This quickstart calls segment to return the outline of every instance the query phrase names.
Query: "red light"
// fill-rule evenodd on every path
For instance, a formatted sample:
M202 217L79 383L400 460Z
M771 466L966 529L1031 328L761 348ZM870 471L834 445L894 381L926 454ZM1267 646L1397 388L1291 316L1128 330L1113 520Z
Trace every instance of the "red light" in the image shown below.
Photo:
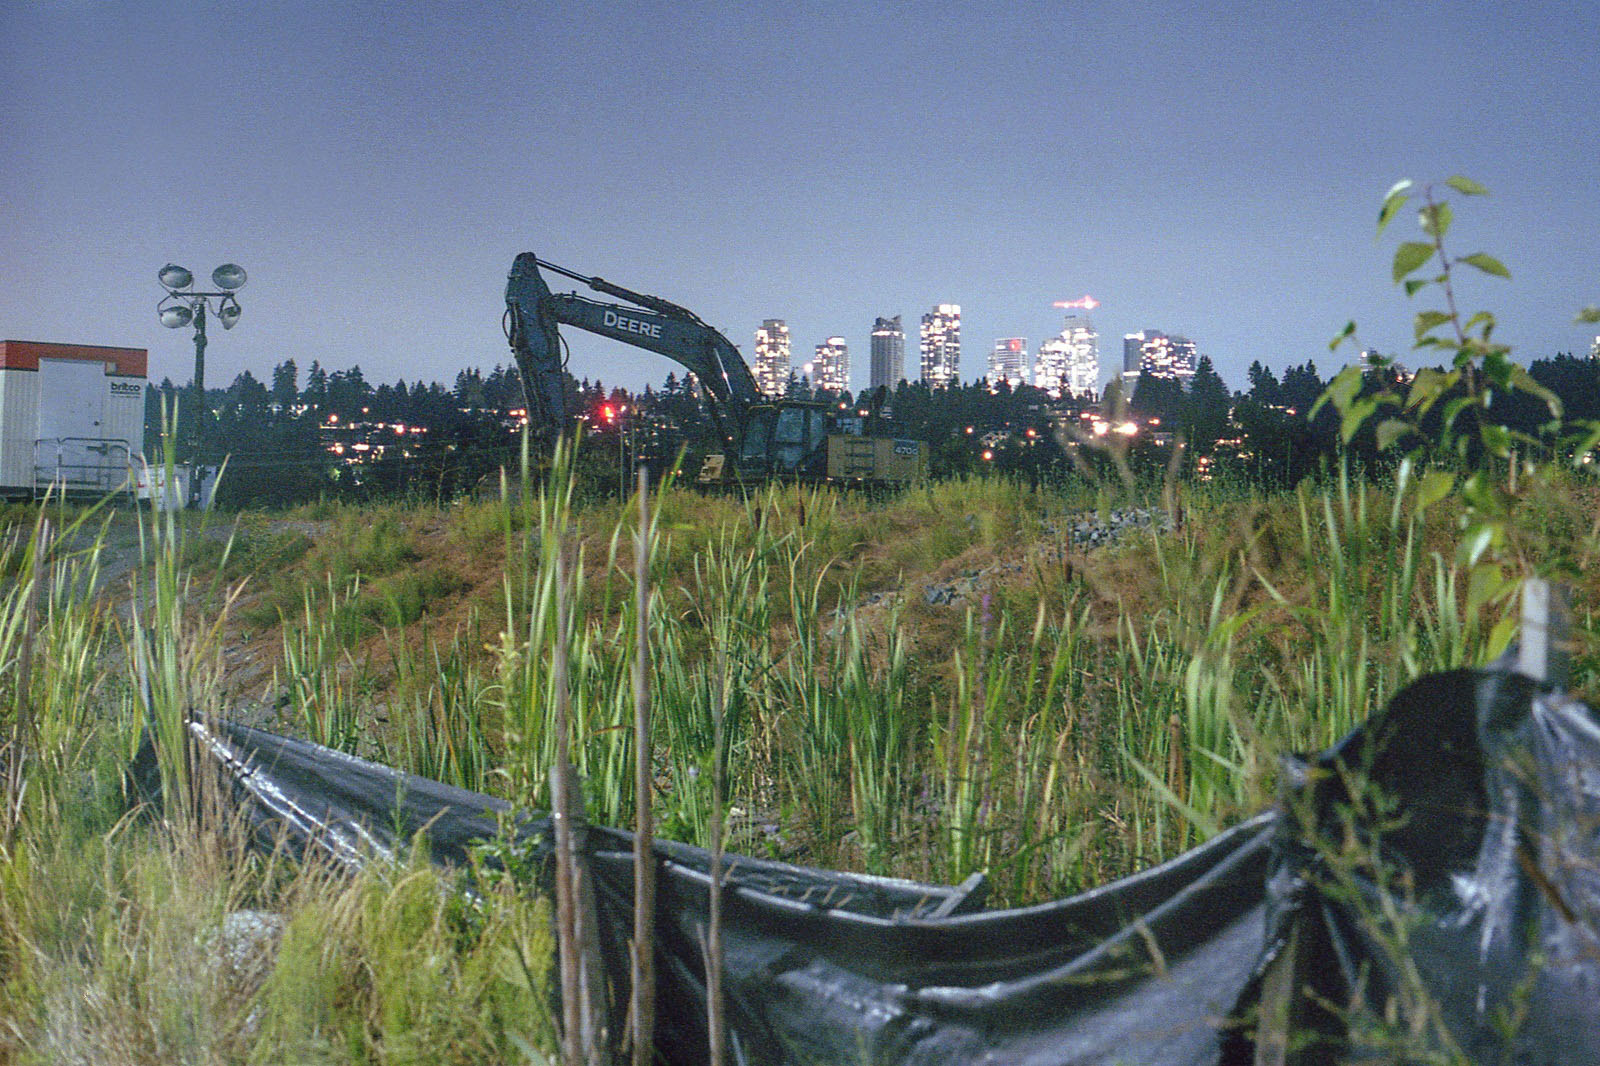
M608 423L614 422L616 413L611 404L606 404L601 407L600 415L602 419Z

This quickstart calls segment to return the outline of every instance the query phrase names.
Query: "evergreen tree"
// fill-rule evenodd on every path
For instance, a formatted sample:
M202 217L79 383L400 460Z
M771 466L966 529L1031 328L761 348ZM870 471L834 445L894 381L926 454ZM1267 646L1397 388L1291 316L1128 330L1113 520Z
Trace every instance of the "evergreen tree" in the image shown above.
M1216 371L1209 356L1201 355L1185 398L1183 423L1189 445L1198 455L1207 456L1213 452L1217 441L1227 434L1231 400L1227 387Z
M328 397L329 377L327 371L323 369L318 361L313 360L307 379L307 383L302 398L308 407L315 409L323 407L327 403Z
M1279 382L1271 370L1258 361L1253 361L1247 373L1250 386L1248 396L1259 404L1270 406L1281 404L1282 400Z
M276 409L284 415L288 415L298 402L298 370L294 360L289 358L275 367L272 374L270 398Z
M1302 416L1307 415L1325 389L1325 383L1320 377L1313 362L1309 361L1303 366L1290 368L1284 373L1281 389L1282 402Z
M1143 417L1160 419L1161 423L1168 424L1177 420L1183 406L1183 386L1177 378L1143 372L1138 377L1131 402L1132 409Z
M265 387L246 369L238 375L227 391L223 406L236 410L241 418L262 422L266 419L270 395Z

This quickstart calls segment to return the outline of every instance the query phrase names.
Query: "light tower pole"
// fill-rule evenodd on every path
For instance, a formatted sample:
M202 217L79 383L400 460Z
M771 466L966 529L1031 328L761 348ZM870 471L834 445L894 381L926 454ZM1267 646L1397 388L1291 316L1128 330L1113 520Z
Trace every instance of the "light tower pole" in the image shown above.
M236 293L247 281L246 271L236 264L226 263L214 269L211 278L217 291L204 292L192 290L194 279L190 270L169 262L158 273L158 278L166 293L158 305L158 315L163 326L175 329L192 324L194 328L195 365L192 386L191 431L182 443L189 469L188 497L191 504L201 501L201 476L205 445L204 422L204 357L207 344L206 321L210 299L218 300L214 313L225 330L231 330L242 313Z

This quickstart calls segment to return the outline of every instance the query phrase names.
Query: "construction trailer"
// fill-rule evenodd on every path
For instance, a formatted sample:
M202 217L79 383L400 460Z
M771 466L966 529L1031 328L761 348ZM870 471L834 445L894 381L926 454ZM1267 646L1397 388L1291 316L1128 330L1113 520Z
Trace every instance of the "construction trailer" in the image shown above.
M0 341L0 494L13 497L41 495L48 490L80 495L113 492L129 485L130 472L142 459L148 353L146 349L8 340Z

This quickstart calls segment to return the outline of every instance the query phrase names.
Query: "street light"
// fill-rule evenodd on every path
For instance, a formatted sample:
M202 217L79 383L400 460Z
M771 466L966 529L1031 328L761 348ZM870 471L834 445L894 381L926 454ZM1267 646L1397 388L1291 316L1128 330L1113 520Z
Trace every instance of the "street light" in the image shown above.
M211 279L217 291L195 291L193 274L187 269L169 262L158 271L158 280L167 293L157 305L158 317L164 327L175 329L194 324L195 367L193 379L193 427L190 440L185 442L190 467L189 494L191 502L198 503L200 499L200 464L203 450L204 356L207 341L205 325L208 310L215 314L225 330L231 330L243 312L235 292L246 284L247 274L238 264L226 263L213 270ZM217 301L214 310L209 302L213 299Z

